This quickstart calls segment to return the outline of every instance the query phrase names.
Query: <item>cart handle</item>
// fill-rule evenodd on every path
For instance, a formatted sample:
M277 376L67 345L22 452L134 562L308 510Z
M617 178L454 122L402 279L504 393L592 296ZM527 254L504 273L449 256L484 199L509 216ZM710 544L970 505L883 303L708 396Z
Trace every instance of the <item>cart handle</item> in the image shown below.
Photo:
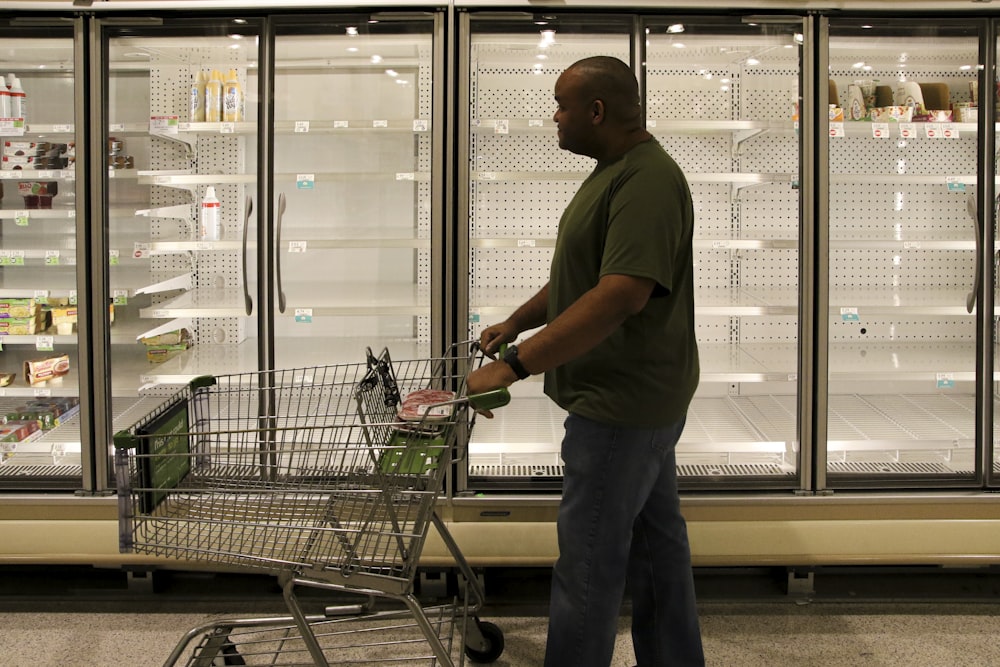
M511 397L508 388L500 388L487 392L465 396L469 403L475 410L491 410L505 406L510 403Z

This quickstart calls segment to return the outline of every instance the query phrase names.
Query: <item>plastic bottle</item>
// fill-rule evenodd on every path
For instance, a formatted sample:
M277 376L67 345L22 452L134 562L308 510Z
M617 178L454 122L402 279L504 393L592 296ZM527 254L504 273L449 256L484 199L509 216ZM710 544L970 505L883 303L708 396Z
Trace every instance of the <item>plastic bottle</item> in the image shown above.
M204 122L206 111L206 76L203 70L199 70L195 76L192 85L190 93L190 106L189 111L190 122Z
M11 118L11 104L10 102L11 98L10 92L6 87L6 83L4 77L0 75L0 118Z
M20 79L13 74L9 74L8 78L10 98L10 105L11 117L26 119L26 94L21 85Z
M227 73L223 89L223 115L222 120L226 122L235 122L244 120L243 115L243 92L239 81L238 72L234 69L230 69Z
M217 70L213 69L209 78L206 84L205 97L205 122L220 122L222 119L222 102L223 82L221 73Z
M214 186L208 186L200 208L200 237L202 241L213 241L220 240L222 235L221 220L221 205L216 195Z

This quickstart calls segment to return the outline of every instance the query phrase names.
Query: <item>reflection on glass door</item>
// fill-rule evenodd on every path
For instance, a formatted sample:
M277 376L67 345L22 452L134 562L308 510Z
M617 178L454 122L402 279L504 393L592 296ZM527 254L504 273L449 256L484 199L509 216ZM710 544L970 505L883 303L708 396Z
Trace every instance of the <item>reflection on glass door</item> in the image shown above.
M74 116L74 29L63 27L28 32L0 24L4 48L0 56L0 142L3 151L0 169L0 385L0 488L80 487L82 479L79 361L77 333L77 219L75 147L77 120Z
M443 150L434 150L441 133L433 105L443 95L443 83L435 74L443 64L434 56L441 17L394 19L391 13L372 15L344 15L279 25L275 46L274 129L276 260L275 366L294 367L362 361L366 346L377 351L387 346L395 358L422 358L431 355L434 324L441 315L431 285L441 274L432 266L433 240L442 223L437 174L443 165Z
M108 233L110 289L107 317L110 346L110 383L114 430L132 424L166 394L199 375L256 371L258 364L255 240L257 225L252 205L256 190L258 36L244 19L224 19L197 25L126 28L119 22L108 27L108 115L107 142Z
M773 486L795 486L798 466L799 195L799 140L796 123L800 93L802 21L760 24L736 19L678 18L648 21L645 29L647 48L645 78L647 127L683 168L691 187L695 210L695 251L696 317L702 378L676 453L681 484L753 482Z
M829 361L826 459L829 485L941 484L967 482L975 472L976 264L977 205L977 108L978 36L976 26L945 22L843 20L830 23L829 254Z
M504 20L493 16L469 20L468 80L458 86L468 98L459 105L468 111L468 149L467 166L467 199L460 203L460 213L467 212L468 245L468 277L459 272L459 282L467 281L468 338L477 339L483 327L501 320L546 284L561 212L593 167L593 160L560 149L555 135L553 87L564 68L586 56L609 55L630 63L630 20L613 17L560 16L547 14L533 18L520 15ZM475 488L491 485L515 488L559 487L561 475L560 446L564 414L543 392L541 375L511 386L513 401L491 420L478 420L469 448L469 484Z

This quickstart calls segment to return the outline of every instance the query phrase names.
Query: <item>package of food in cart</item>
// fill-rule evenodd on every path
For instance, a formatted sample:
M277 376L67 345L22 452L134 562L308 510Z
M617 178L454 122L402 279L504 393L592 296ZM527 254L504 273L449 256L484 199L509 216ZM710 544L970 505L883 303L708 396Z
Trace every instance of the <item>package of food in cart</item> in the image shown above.
M447 420L453 413L454 405L447 402L455 400L455 393L451 391L432 389L422 389L411 392L404 397L398 411L398 417L404 421Z

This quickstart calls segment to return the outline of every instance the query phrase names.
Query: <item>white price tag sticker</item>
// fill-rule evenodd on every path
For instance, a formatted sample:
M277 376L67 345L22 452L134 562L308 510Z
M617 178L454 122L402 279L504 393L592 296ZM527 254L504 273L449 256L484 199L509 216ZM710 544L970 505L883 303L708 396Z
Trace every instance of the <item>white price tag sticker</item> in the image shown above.
M518 247L535 247L536 243L535 239L518 239L517 244Z
M411 181L415 180L415 174L412 172L402 172L400 173L396 173L395 178L398 181Z
M424 119L417 119L413 121L413 132L427 132L429 129L429 124L428 120Z
M311 308L296 308L294 318L296 322L301 323L312 323L312 314L313 312Z
M333 127L336 129L343 129L349 127L349 121L345 120L333 120Z
M714 240L712 243L712 249L725 249L730 247L730 240Z
M295 121L294 126L294 133L308 133L310 129L310 121Z
M925 136L929 139L942 138L942 132L940 123L926 123L924 128L925 130Z
M495 121L494 132L497 134L509 134L509 119L499 119Z
M125 123L113 123L109 125L109 132L124 132L126 128Z
M889 138L889 123L872 123L872 136L875 138Z
M917 241L907 241L903 243L904 249L921 249L921 242Z
M177 135L179 128L179 116L175 115L164 115L160 116L150 116L149 129L150 133L155 133L173 135Z
M220 134L230 134L235 133L236 129L236 124L233 122L222 122L220 125Z
M54 124L53 127L53 131L57 133L74 133L74 124Z
M163 309L152 310L152 317L156 319L164 319L169 317L168 311Z
M307 249L307 241L289 241L288 252L291 253L305 253Z
M498 172L479 172L477 176L478 180L498 180Z
M35 346L37 351L52 351L54 348L54 336L37 336Z
M960 138L960 131L955 125L950 123L946 123L941 125L941 134L943 138L950 139L956 139Z
M29 223L29 210L16 210L14 213L15 224L19 226L27 226Z
M46 304L48 300L50 293L48 290L35 290L33 293L33 299L37 302L42 304Z
M646 121L646 127L649 128L656 128L657 126L657 121L654 119L650 119Z
M388 120L372 120L372 128L388 128L389 124Z
M529 119L528 124L529 127L543 127L545 122L541 119Z
M23 118L0 118L0 136L23 136L25 131L25 123Z
M134 258L139 259L145 258L149 256L149 243L136 242L134 245L133 256Z
M128 302L129 290L125 289L117 289L112 291L114 305L118 305L122 306L127 305Z
M912 123L900 123L899 126L900 137L906 139L916 138L917 135L916 124Z
M841 138L846 136L845 128L844 123L830 123L829 132L829 136L832 138Z
M51 397L51 389L45 388L35 388L33 394L36 397Z
M45 266L58 266L60 263L60 250L45 250Z

